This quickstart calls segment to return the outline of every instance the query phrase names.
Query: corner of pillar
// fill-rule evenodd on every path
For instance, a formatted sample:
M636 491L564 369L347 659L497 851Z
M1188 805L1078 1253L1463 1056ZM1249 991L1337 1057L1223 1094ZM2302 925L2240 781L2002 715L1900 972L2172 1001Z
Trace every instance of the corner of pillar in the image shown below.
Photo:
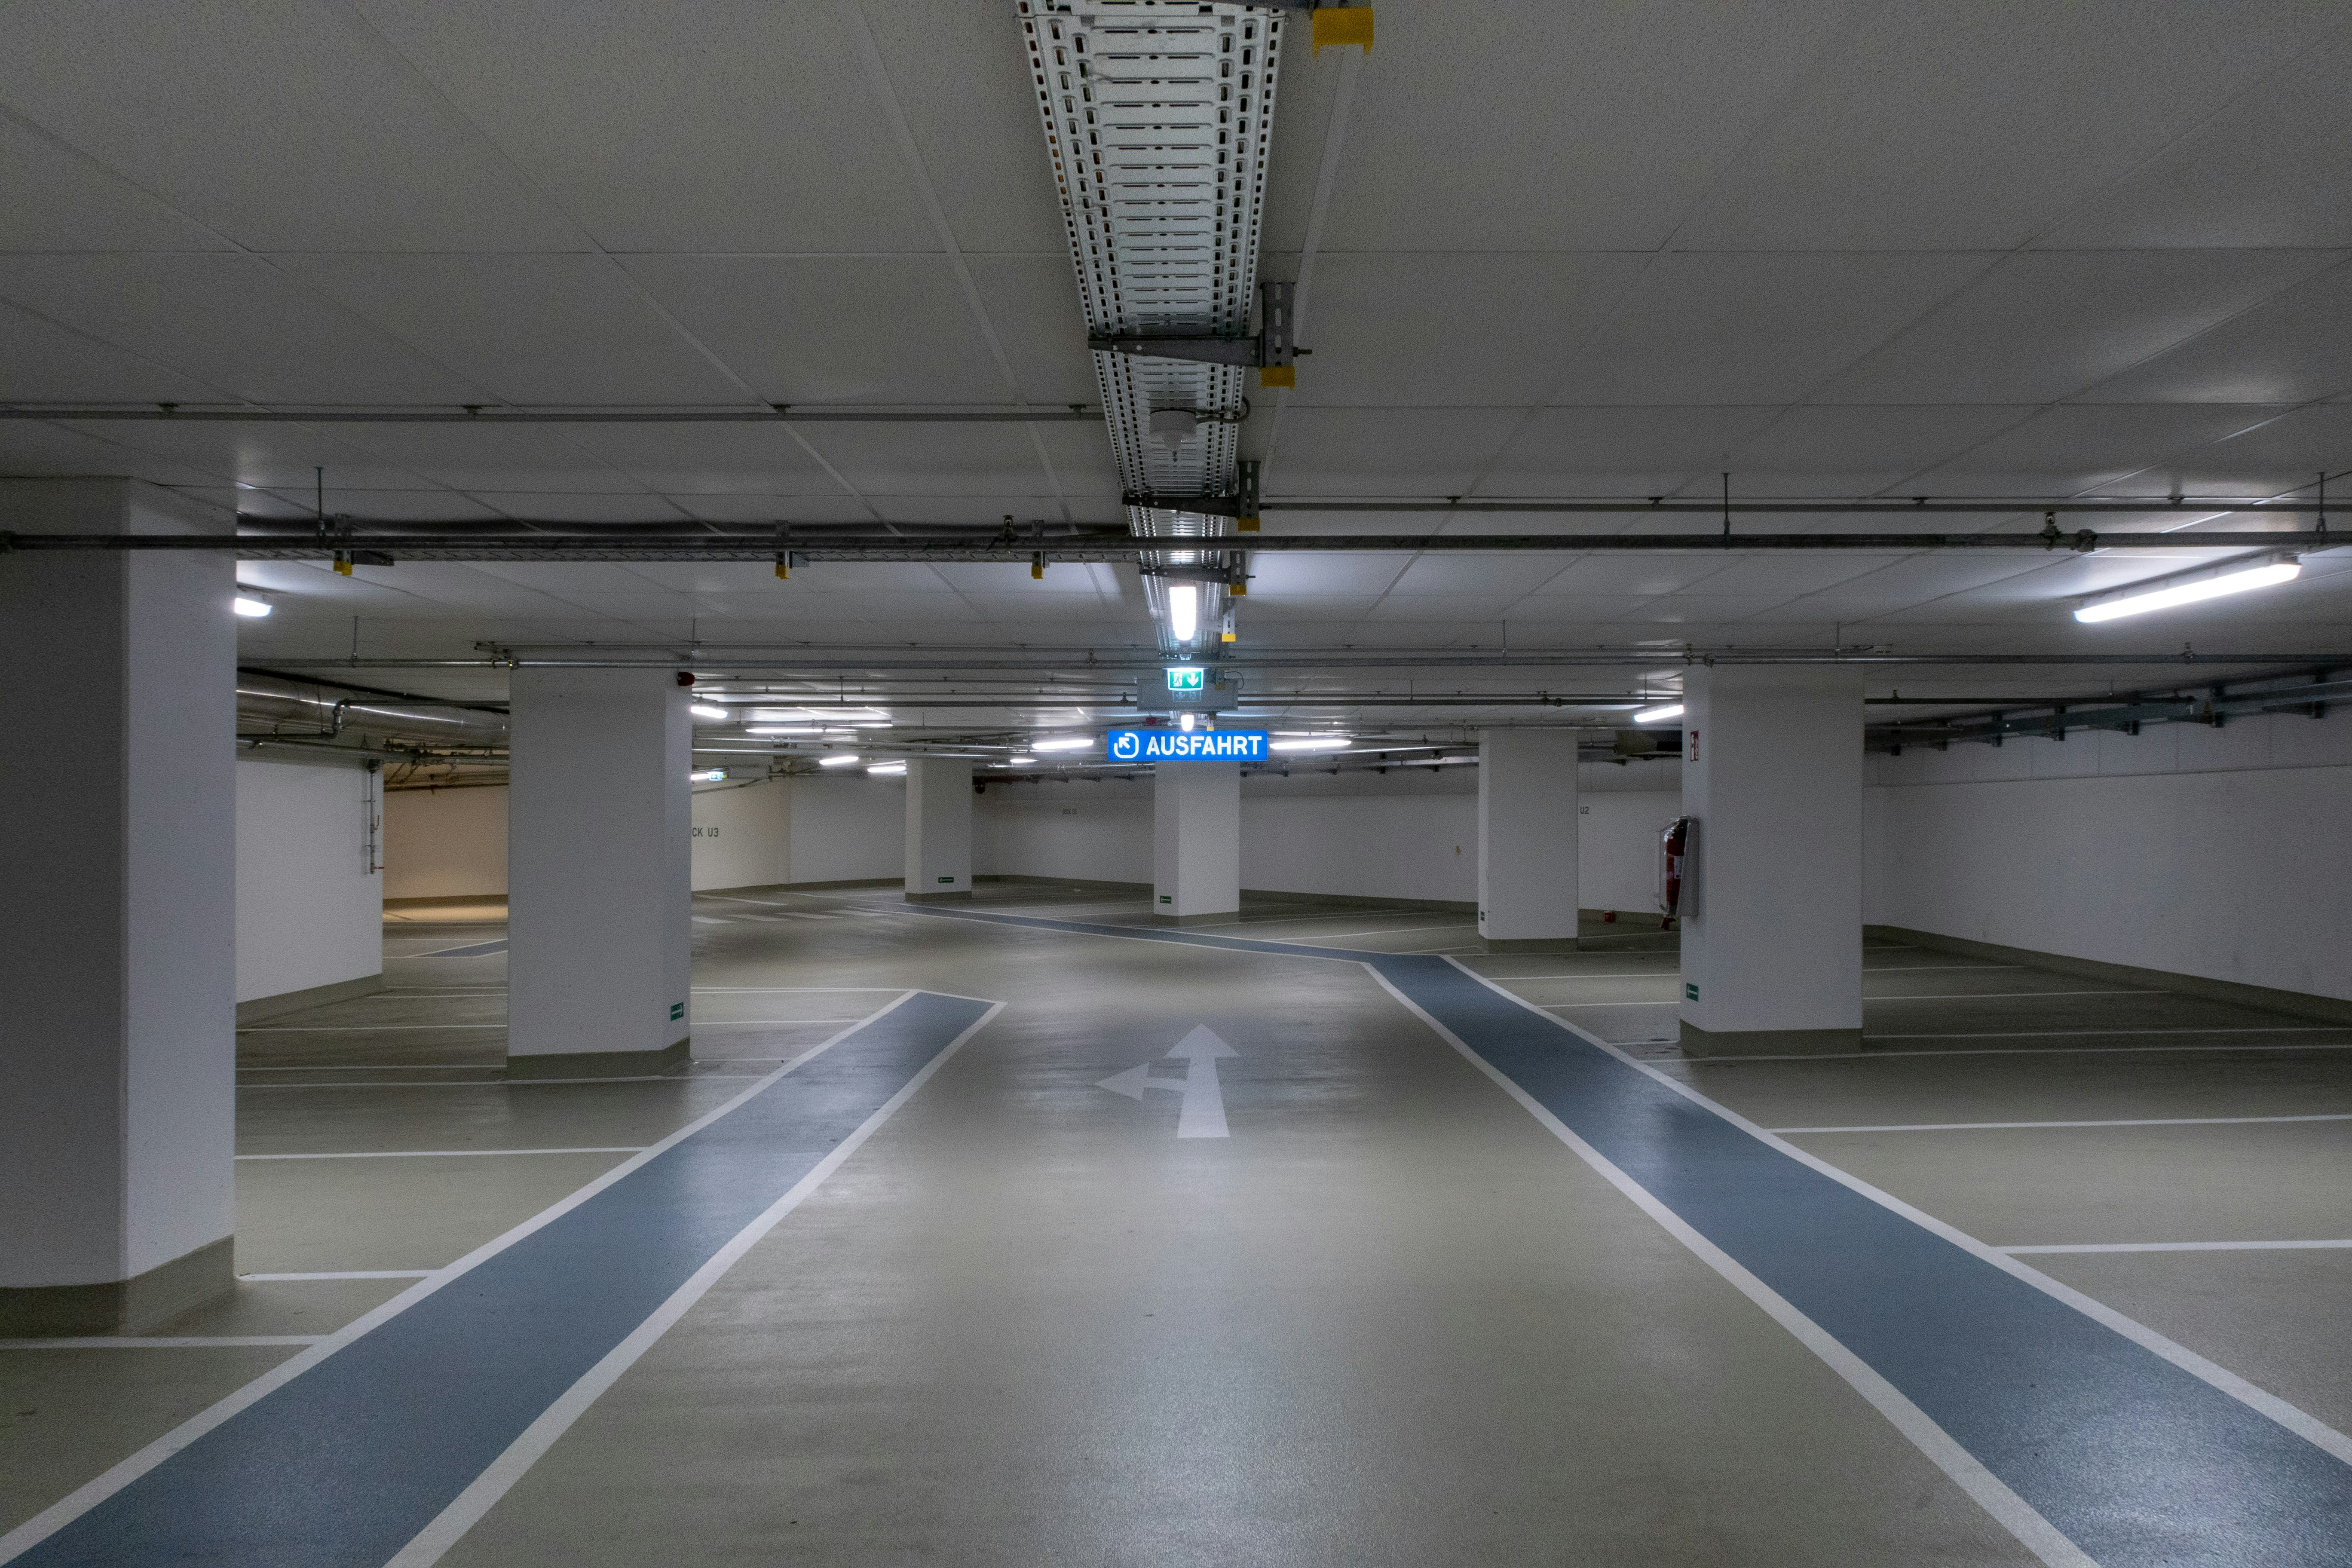
M129 1279L86 1285L0 1289L0 1338L68 1337L143 1332L192 1310L229 1295L235 1289L234 1237L225 1237Z
M1683 1020L1680 1025L1679 1046L1685 1056L1729 1058L1789 1055L1856 1055L1864 1049L1862 1028L1710 1031Z
M690 1035L663 1048L647 1050L509 1055L506 1061L509 1080L644 1077L673 1072L690 1065Z

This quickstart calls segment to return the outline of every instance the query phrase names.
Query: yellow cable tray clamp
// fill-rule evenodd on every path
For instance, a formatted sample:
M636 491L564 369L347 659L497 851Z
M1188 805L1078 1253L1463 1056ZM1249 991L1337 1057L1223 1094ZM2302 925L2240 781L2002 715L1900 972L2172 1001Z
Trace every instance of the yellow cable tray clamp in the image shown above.
M1098 334L1089 337L1089 349L1097 352L1258 368L1261 386L1295 386L1295 357L1312 353L1295 345L1292 336L1294 282L1262 281L1259 286L1261 327L1255 336L1234 337L1140 332Z

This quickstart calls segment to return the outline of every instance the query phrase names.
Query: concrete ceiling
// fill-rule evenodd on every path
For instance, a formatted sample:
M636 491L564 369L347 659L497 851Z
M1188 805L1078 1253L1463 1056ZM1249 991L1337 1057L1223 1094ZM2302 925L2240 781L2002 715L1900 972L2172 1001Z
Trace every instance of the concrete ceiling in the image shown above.
M1547 0L1381 0L1377 51L1287 55L1267 205L1266 274L1303 283L1299 387L1262 397L1244 438L1274 497L1654 495L1749 496L2283 493L2347 464L2352 419L2352 12L2338 6L2164 0L1556 5ZM0 9L0 400L50 404L1061 405L1097 397L1011 0L726 0L478 5L383 0L289 7L128 0ZM306 515L322 466L330 510L369 518L902 521L1117 521L1118 484L1099 426L243 426L0 421L0 474L134 474L220 508ZM1685 557L1261 556L1241 617L1245 646L1870 642L1921 652L2200 646L2320 652L2352 631L2352 551L2313 558L2296 585L2149 621L2077 628L2070 596L2199 559L1739 554ZM308 565L248 565L285 611L245 631L251 658L462 653L478 639L781 638L831 643L1149 643L1139 582L1126 567L819 565L780 584L761 565L406 565L337 576ZM1412 518L1269 513L1268 529L1419 530Z

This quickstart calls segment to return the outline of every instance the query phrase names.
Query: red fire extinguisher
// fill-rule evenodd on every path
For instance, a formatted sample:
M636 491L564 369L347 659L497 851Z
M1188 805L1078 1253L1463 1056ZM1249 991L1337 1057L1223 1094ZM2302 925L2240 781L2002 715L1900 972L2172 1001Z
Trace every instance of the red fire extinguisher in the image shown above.
M1689 879L1689 855L1696 825L1694 818L1679 816L1662 832L1658 867L1658 903L1664 917L1662 928L1670 930L1678 913Z

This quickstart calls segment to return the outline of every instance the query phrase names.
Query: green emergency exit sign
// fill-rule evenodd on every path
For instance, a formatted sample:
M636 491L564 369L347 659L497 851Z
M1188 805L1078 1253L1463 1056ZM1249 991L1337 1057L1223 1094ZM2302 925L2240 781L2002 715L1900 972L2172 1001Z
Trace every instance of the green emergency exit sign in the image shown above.
M1165 672L1168 689L1172 691L1188 692L1201 692L1204 690L1205 669L1201 667L1168 667Z

